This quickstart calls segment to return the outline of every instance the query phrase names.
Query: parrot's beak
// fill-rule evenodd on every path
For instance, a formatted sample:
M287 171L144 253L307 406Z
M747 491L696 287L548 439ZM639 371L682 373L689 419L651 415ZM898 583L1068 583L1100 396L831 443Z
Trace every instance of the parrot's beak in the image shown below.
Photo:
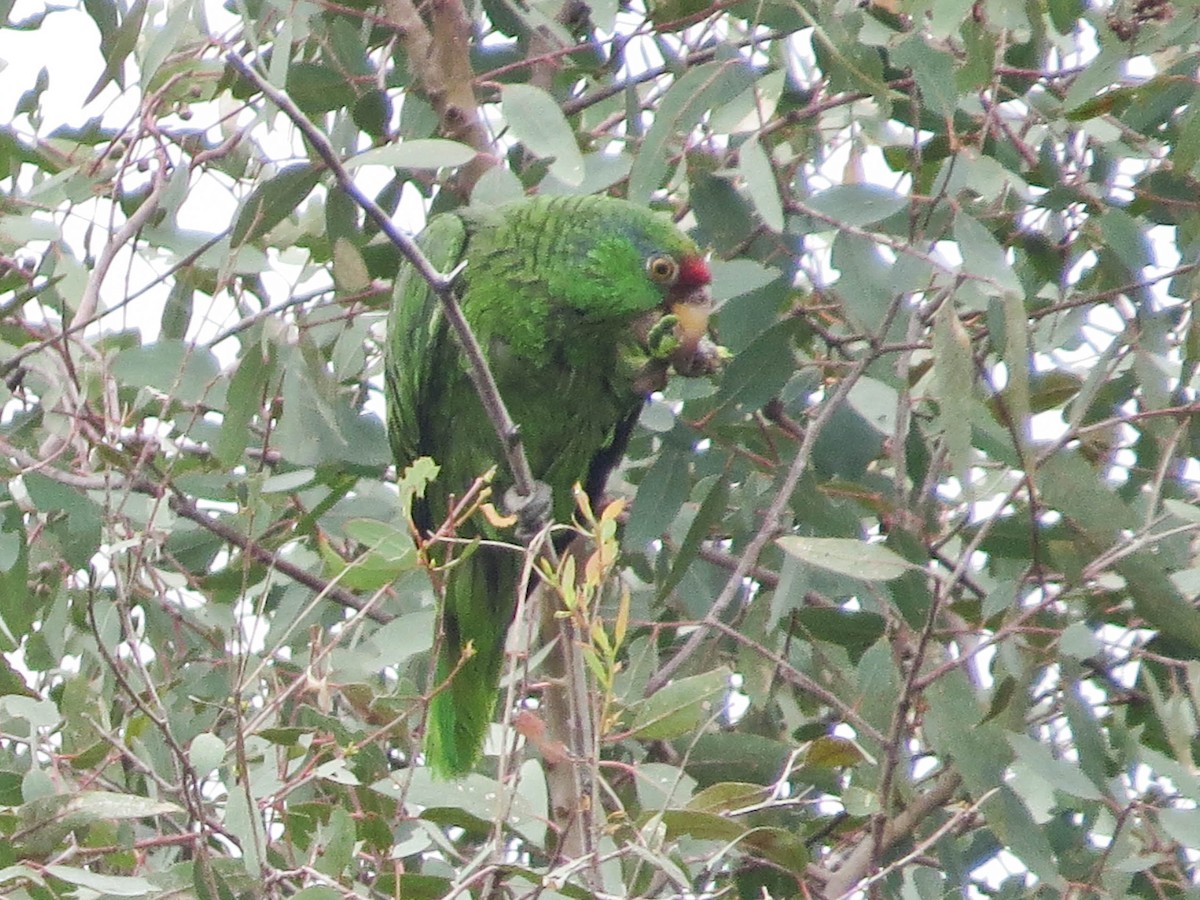
M707 334L709 318L712 310L712 303L707 286L701 286L673 300L669 311L677 318L676 335L682 346L694 351L700 340Z
M676 370L682 374L689 374L695 367L695 362L701 342L707 335L710 315L712 311L712 302L707 285L701 285L673 299L670 304L670 312L677 320L675 335L679 343L677 350L672 354L672 361Z

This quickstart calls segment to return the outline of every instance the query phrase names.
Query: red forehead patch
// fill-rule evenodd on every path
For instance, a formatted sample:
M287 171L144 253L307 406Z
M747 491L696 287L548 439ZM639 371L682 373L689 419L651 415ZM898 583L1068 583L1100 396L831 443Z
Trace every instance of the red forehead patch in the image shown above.
M711 274L706 260L700 256L686 256L681 260L677 283L689 287L709 284L711 280Z

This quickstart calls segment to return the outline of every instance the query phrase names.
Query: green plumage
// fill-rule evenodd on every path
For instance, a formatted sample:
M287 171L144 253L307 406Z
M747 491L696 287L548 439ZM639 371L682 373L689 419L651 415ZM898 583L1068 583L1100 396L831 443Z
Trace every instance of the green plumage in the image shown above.
M466 210L433 218L418 242L434 266L445 272L466 261L458 292L462 308L491 366L501 394L519 428L534 476L552 489L554 520L569 521L573 510L572 486L579 481L598 494L642 403L640 375L649 359L640 322L661 317L673 302L697 302L709 275L695 244L666 218L625 201L600 197L534 198L487 210ZM479 402L455 338L436 299L416 271L406 266L398 278L390 321L385 371L389 434L398 467L430 455L442 468L416 515L420 528L437 528L447 516L449 494L462 495L476 477L498 463L497 496L511 483L495 433ZM430 704L425 755L438 775L462 776L475 765L494 706L521 563L519 554L480 546L469 559L447 571L442 616L443 640L435 674L439 685L459 666L463 648L472 641L475 653ZM459 536L509 539L480 520ZM676 266L673 278L663 278L665 256ZM647 269L657 259L662 269Z

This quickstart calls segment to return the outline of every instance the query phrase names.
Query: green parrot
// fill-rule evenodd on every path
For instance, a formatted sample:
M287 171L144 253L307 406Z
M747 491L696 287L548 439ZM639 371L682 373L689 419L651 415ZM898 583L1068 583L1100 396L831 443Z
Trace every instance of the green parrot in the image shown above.
M708 265L698 246L666 217L622 199L588 196L530 198L487 209L470 208L433 217L417 242L435 268L446 273L465 263L456 287L462 310L493 371L501 395L517 425L534 476L548 491L552 520L569 523L574 509L573 486L580 482L596 504L609 472L620 459L646 394L664 384L669 367L689 376L712 370L706 331L710 306ZM431 533L447 519L451 495L462 496L476 478L499 463L498 492L511 485L499 440L478 398L456 338L435 295L411 265L398 275L388 326L385 366L385 394L390 441L399 471L424 455L441 465L439 476L413 510L417 527ZM515 610L522 560L520 553L483 545L444 571L440 647L436 667L437 691L429 707L425 743L427 762L440 777L461 777L476 765L495 706L508 628ZM480 515L458 530L458 537L513 541ZM468 642L475 652L463 660Z

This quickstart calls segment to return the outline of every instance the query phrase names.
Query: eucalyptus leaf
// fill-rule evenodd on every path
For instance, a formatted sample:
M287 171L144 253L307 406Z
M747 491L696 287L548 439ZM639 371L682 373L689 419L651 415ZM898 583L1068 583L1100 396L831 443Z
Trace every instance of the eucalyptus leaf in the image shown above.
M412 169L428 169L451 168L463 165L475 157L475 150L460 142L437 138L428 138L403 141L365 151L352 157L345 162L346 169L354 169L365 166L383 166Z
M911 569L911 564L884 546L846 538L812 538L795 535L787 535L777 539L776 543L787 553L806 563L835 572L871 581L886 581L900 577Z
M551 170L559 180L569 185L581 184L585 174L584 160L572 129L554 99L546 91L531 85L514 84L505 86L501 92L501 104L505 120L514 134L534 154L551 159Z

